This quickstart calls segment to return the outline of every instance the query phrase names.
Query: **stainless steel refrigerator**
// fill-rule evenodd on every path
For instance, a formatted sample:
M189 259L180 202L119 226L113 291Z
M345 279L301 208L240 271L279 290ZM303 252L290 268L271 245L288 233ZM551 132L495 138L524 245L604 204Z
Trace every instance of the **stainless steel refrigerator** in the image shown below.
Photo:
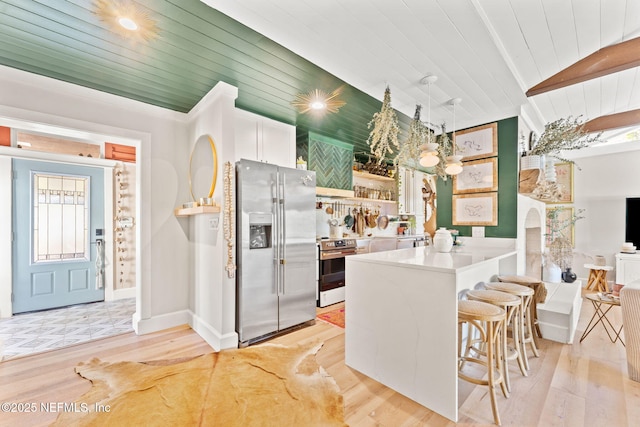
M236 163L237 211L237 244L236 329L241 347L260 341L290 328L315 320L316 294L315 193L316 181L315 172L288 168L243 159Z

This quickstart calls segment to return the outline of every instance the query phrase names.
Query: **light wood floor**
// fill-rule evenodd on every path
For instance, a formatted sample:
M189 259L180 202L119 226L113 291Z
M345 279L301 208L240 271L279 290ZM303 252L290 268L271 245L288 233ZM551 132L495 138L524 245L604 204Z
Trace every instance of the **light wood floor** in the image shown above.
M512 394L507 400L498 392L498 403L503 425L523 426L635 426L640 422L640 383L628 380L624 347L620 343L612 344L599 326L581 343L577 342L593 311L589 302L585 300L574 345L565 345L545 340L541 341L541 358L531 358L531 370L528 377L522 377L514 363L511 370ZM6 361L0 364L0 402L72 402L90 388L90 383L74 373L74 367L78 362L97 357L106 361L142 361L193 356L213 351L200 337L187 327L179 327L157 333L140 336L130 333L68 348ZM352 426L451 426L455 424L346 366L344 362L344 330L320 320L314 325L271 340L288 345L316 340L323 341L324 345L317 355L318 362L334 377L344 396L346 422ZM460 426L491 425L493 420L486 388L460 382ZM33 414L16 414L0 412L0 426L27 426L46 425L56 419L56 413L37 412ZM621 321L619 311L616 307L613 319L617 324ZM323 310L336 309L338 305Z

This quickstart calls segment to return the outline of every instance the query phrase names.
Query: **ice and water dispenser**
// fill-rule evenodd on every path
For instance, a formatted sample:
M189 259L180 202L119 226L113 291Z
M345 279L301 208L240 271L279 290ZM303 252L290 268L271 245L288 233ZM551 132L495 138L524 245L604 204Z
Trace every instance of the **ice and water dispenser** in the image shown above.
M249 246L250 249L255 249L272 248L272 233L273 215L270 213L249 213L249 220L250 237Z

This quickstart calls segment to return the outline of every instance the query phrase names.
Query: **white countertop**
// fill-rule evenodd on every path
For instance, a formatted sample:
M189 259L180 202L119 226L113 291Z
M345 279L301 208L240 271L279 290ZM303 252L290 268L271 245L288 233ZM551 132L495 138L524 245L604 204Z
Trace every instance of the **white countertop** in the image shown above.
M347 258L347 262L369 262L378 264L399 265L433 271L449 272L462 271L488 260L505 258L517 254L516 249L501 247L456 247L449 253L436 252L433 248L426 246L425 247L409 248L351 256Z

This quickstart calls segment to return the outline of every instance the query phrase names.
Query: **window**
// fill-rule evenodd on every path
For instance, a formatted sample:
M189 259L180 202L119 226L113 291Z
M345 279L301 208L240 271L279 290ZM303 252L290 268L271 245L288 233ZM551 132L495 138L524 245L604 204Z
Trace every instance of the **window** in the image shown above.
M53 175L34 172L32 182L34 187L33 196L33 262L61 261L73 259L82 259L87 261L90 257L88 247L89 209L89 177L65 175Z

